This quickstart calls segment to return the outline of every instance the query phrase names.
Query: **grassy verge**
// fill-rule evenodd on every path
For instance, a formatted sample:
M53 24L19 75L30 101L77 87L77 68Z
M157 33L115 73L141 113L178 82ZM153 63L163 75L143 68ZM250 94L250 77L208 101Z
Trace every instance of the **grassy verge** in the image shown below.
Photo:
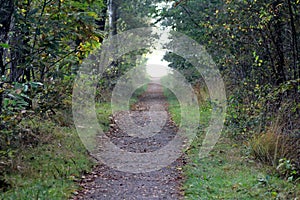
M96 104L96 110L98 121L100 125L100 126L104 132L108 131L109 129L110 120L109 117L110 116L112 115L111 107L111 103L109 102L102 102L104 103L99 104L101 103Z
M136 89L133 94L130 100L129 105L131 106L137 103L138 102L138 98L144 93L145 93L148 88L148 84L146 84L141 87Z
M36 147L23 149L20 153L14 160L14 166L16 169L12 172L6 175L6 180L11 186L10 190L0 195L1 199L63 199L68 197L73 191L77 189L76 185L74 181L82 172L87 171L92 167L92 162L88 159L87 154L78 137L75 130L71 128L63 128L59 127L54 129L55 134L51 142L47 144L40 145Z
M0 193L0 199L55 199L67 199L71 196L73 192L79 189L79 185L75 181L80 178L83 173L91 170L95 163L90 158L87 151L81 142L74 127L62 127L50 121L37 121L25 122L29 127L36 126L39 130L39 136L40 142L37 146L22 148L14 158L11 164L11 169L8 169L5 175L5 181L10 185L7 191ZM108 130L109 122L109 115L111 114L109 102L96 105L96 110L101 127L105 130Z
M129 102L125 102L124 100L126 99L121 99L123 100L118 102L119 99L114 99L117 101L113 104L112 105L112 109L113 107L114 111L126 111L131 108L137 103L140 96L147 90L148 86L148 84L146 84L136 89L133 93L130 99L129 98Z
M194 200L211 199L297 199L300 195L300 185L280 179L273 170L269 167L256 162L248 157L249 151L247 147L240 144L235 144L232 140L228 139L223 136L216 145L213 151L205 158L200 160L198 156L199 148L201 145L204 132L203 131L209 121L210 111L210 107L207 103L200 105L200 129L195 139L186 154L188 162L186 166L182 169L185 176L185 181L183 187L186 199L196 199ZM169 111L174 121L178 124L180 123L180 106L176 98L169 90L165 89L165 94L168 100L169 106Z

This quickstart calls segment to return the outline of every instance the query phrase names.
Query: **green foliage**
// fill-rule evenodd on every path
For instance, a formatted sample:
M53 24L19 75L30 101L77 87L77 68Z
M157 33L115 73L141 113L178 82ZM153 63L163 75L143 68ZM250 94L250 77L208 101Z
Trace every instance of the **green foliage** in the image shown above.
M288 160L285 158L283 158L279 160L279 163L277 167L276 168L277 171L282 175L289 181L294 181L296 182L300 180L300 179L296 177L299 177L299 172L295 166L291 161L292 160Z
M295 40L299 34L299 24L294 20L299 19L299 4L294 1L278 1L274 2L256 1L215 1L211 2L207 1L190 0L188 1L181 1L169 9L164 9L160 14L163 24L170 26L175 30L184 33L205 46L214 59L223 75L229 96L229 109L227 121L227 125L229 125L232 133L232 127L236 134L246 134L250 135L254 132L261 131L267 126L274 117L274 111L280 106L280 102L284 97L286 102L290 102L299 101L299 91L297 88L299 76L299 45L299 40ZM170 66L183 72L186 78L192 83L200 82L205 85L201 77L192 66L183 59L173 54L170 54L165 57L168 61L172 62ZM291 118L295 119L299 116L299 109L295 108ZM291 32L283 32L288 29ZM288 44L292 48L286 48Z
M299 38L300 28L299 2L290 0L284 1L239 1L235 0L229 1L211 1L189 0L187 1L178 1L169 9L165 8L157 12L161 23L166 26L172 27L173 30L181 32L192 38L204 46L213 58L223 76L227 88L228 106L226 124L228 135L238 140L243 141L247 140L254 135L266 132L274 124L278 124L279 128L276 134L284 135L289 141L287 146L293 146L288 149L287 158L298 167L299 160L292 149L299 149L299 138L298 131L300 127L299 121L300 111L299 107L300 95L299 85L300 71L299 65L300 61L300 42ZM164 58L171 62L170 66L182 72L188 81L194 84L206 85L199 74L192 66L179 56L170 53Z
M155 3L161 2L161 0L126 0L124 1L116 0L117 3L119 8L118 11L118 17L119 15L118 24L118 28L120 32L136 28L146 27L150 25L153 18L151 15L154 11L156 7Z
M14 83L12 84L4 83L1 88L2 102L0 117L1 121L0 127L1 127L0 143L1 145L0 150L4 151L11 146L15 147L18 137L15 133L16 128L22 120L24 116L26 116L31 112L27 110L30 106L30 97L31 93L33 93L37 90L40 83L36 82L32 82L29 84Z
M45 79L53 77L54 78L64 74L69 74L76 69L76 65L85 57L87 52L96 47L99 40L103 35L97 31L94 24L100 13L99 9L103 7L102 1L95 1L91 2L81 1L20 1L15 4L16 10L14 14L15 19L15 23L11 31L10 46L10 50L15 56L8 62L4 64L8 67L11 65L13 73L15 65L18 65L19 70L30 71L26 75L20 76L19 73L13 74L11 74L11 78L15 81L20 80L30 81L31 79L44 81Z
M33 1L14 1L14 4L6 5L1 12L9 9L13 6L13 20L5 19L4 23L8 24L8 29L4 32L0 31L1 41L0 51L1 57L1 65L0 72L1 76L0 85L0 121L1 119L0 142L1 160L5 157L6 153L2 154L2 152L12 152L19 147L23 140L27 141L26 137L19 135L26 135L30 132L37 134L35 130L29 130L21 126L24 120L32 119L36 116L42 119L50 119L63 126L70 126L73 122L65 120L70 114L72 86L76 71L79 65L82 61L91 51L99 46L99 41L104 35L96 26L95 21L100 19L104 5L102 0L90 1L37 1Z
M70 132L69 128L62 131L59 137L74 142L73 147L69 143L64 151L55 145L63 143L56 138L57 127L72 127L73 122L71 117L72 87L76 72L83 59L92 51L100 46L100 42L105 34L95 23L103 17L103 11L105 6L102 0L84 1L71 0L61 1L34 1L6 1L12 4L1 4L1 15L7 16L3 12L13 11L12 18L1 18L0 39L0 72L1 76L0 87L0 184L1 190L10 187L10 191L4 194L0 198L9 199L34 199L38 198L47 199L60 199L71 194L70 188L75 188L69 176L76 176L81 172L90 167L90 162L87 158L86 153L78 138L74 137L75 131L71 130L73 136L65 136L66 132ZM25 159L31 152L34 159ZM70 152L74 152L74 159L68 157ZM65 153L66 155L58 156Z
M110 102L101 102L96 104L96 112L99 124L103 131L105 132L109 130L110 119L109 118L112 114L112 112Z

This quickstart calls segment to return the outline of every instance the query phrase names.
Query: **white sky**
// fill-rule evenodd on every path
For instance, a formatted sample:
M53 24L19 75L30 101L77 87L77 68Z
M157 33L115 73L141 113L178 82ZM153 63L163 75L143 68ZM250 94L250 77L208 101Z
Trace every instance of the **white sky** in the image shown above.
M168 66L170 62L163 60L163 56L165 55L166 51L160 50L153 50L152 53L147 54L146 57L148 60L146 70L147 68L147 73L152 77L162 77L166 75L171 72L171 70ZM168 43L169 41L168 36L169 38L169 31L172 29L169 27L163 27L166 29L162 33L158 33L160 34L160 38L154 49L163 49L163 45ZM157 3L156 5L158 10L159 9L160 10L165 7L168 8L172 7L173 2L163 2L161 3ZM159 23L155 25L157 28L161 28L161 24ZM152 23L153 22L157 19L152 19Z
M147 65L146 70L147 68L147 73L152 77L162 77L166 75L170 72L170 68L168 66L169 62L162 60L165 53L164 51L153 51L153 52L147 55L146 57L148 58Z

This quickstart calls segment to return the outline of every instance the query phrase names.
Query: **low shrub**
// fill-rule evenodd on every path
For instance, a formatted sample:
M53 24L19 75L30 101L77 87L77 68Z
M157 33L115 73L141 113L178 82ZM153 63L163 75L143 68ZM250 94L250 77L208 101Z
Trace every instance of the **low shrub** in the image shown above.
M251 147L253 156L257 159L265 163L275 166L278 164L279 159L285 157L287 153L286 143L286 139L283 136L272 131L267 131L267 132L256 135L251 139L250 139L249 143Z

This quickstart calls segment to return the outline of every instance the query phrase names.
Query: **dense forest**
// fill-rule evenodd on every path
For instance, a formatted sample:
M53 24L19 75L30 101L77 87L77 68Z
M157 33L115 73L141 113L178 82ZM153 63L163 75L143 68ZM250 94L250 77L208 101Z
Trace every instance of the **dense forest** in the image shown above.
M93 51L101 49L101 45L105 39L131 29L154 26L182 33L204 46L215 62L224 80L227 96L227 109L225 127L222 134L240 146L244 146L254 161L271 167L278 177L295 185L299 185L300 169L300 0L277 0L273 1L257 0L179 0L175 1L149 0L30 0L0 0L0 171L0 192L12 194L11 198L22 199L21 193L40 199L59 199L70 195L78 176L90 169L93 164L87 157L87 152L79 141L75 143L63 141L78 140L72 119L72 93L75 79L81 64ZM107 68L97 86L96 100L100 114L99 121L104 127L109 125L109 106L112 90L120 77L135 66L139 59L150 51L144 49L137 52L132 52L121 57ZM169 51L163 58L170 63L169 67L182 73L199 95L199 103L210 104L211 99L207 96L207 88L201 75L189 61ZM48 186L54 183L56 189L52 194ZM35 170L35 180L28 180L23 177L30 177ZM61 179L70 181L61 187ZM51 175L51 184L44 180ZM32 167L27 163L35 163ZM27 194L29 190L34 194ZM45 164L53 161L54 164Z

